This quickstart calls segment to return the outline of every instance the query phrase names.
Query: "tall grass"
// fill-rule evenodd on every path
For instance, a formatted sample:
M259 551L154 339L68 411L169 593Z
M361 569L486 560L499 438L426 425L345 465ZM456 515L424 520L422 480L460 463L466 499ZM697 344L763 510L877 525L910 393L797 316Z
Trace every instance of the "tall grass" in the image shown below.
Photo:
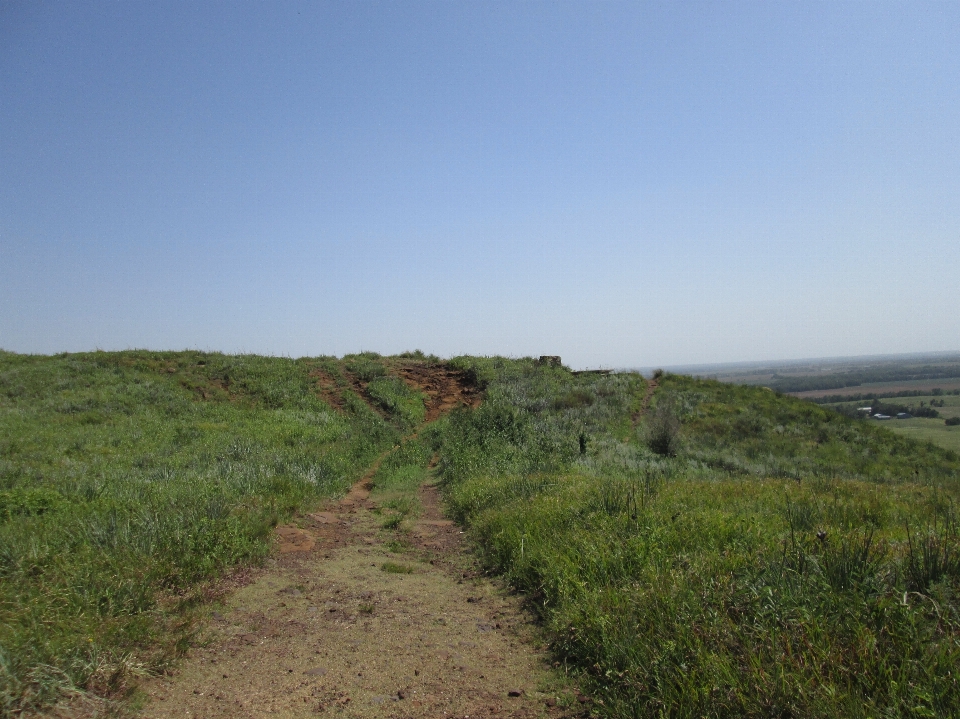
M477 412L455 415L444 430L439 460L451 509L469 527L488 564L529 595L549 630L557 657L580 671L608 717L950 716L960 714L960 635L958 546L952 518L960 474L957 456L766 390L664 375L657 393L671 397L680 424L674 457L655 452L647 443L650 415L634 429L629 420L645 384L637 375L577 376L528 361L460 359L488 384L486 402ZM577 451L581 431L590 437L586 456Z
M338 412L319 399L311 372L318 367L340 371L332 358L298 360L185 352L175 353L124 352L61 355L48 357L0 354L0 715L43 706L68 689L89 689L104 694L122 694L139 672L160 668L183 647L190 635L190 609L204 583L237 563L256 561L268 550L271 527L298 508L345 490L379 452L397 442L414 412L415 397L406 392L402 409L383 418L355 396Z
M399 377L379 377L370 382L367 387L368 394L390 417L400 422L406 428L412 428L423 422L425 418L425 407L422 394L408 387Z

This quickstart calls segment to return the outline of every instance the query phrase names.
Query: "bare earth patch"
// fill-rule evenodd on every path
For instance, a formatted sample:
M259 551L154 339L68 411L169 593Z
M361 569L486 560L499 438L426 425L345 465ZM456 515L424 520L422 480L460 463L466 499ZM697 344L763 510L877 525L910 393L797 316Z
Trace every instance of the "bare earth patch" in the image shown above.
M481 398L481 392L469 382L462 372L432 365L411 364L397 368L397 372L408 385L422 392L426 399L426 421L430 422L447 412L460 405L475 407L479 405Z
M442 516L437 490L429 484L419 490L423 513L408 535L409 548L396 554L384 544L392 536L381 531L369 495L369 474L340 503L277 530L277 552L266 568L225 599L223 606L214 612L202 640L173 675L150 680L142 688L149 699L143 717L313 717L556 717L577 715L587 708L562 677L546 663L545 650L519 600L476 572L462 551L460 529Z

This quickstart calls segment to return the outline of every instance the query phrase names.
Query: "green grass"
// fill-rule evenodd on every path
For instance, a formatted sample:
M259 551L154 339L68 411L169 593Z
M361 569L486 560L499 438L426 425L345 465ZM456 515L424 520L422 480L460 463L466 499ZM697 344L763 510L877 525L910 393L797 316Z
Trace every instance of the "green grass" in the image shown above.
M569 666L579 667L583 681L602 702L598 711L613 717L717 717L952 716L960 712L956 667L960 665L960 547L956 510L960 461L956 454L767 390L665 376L655 401L668 394L682 422L677 455L663 458L647 449L644 427L631 428L629 418L644 384L636 375L578 376L528 361L461 359L489 386L486 401L477 412L455 414L444 431L439 464L453 513L467 525L487 564L528 595L550 632L553 651ZM589 437L587 454L577 451L580 432Z
M374 352L366 352L355 355L348 355L343 358L343 364L347 370L353 374L359 379L365 382L369 382L387 375L387 370L380 355Z
M450 510L468 529L484 562L525 594L542 619L557 660L572 668L599 701L593 710L609 717L861 717L960 715L960 519L960 458L956 452L897 434L924 420L883 423L851 420L831 410L761 389L665 375L645 420L634 422L647 385L638 374L578 375L526 359L458 358L449 363L488 391L478 410L462 409L401 441L423 418L423 399L390 374L399 359L365 355L297 360L196 353L123 352L37 357L0 353L0 715L42 707L73 686L120 696L143 670L161 668L189 643L193 608L205 600L204 588L229 568L265 556L272 525L347 488L383 450L393 447L372 479L386 529L396 530L419 511L415 494L434 456ZM653 417L679 421L679 434L663 456L649 449ZM337 411L318 398L317 371L334 384L343 408ZM411 573L411 565L385 561L383 571ZM407 550L399 531L393 549Z
M381 528L389 530L398 529L401 525L404 518L404 514L392 514L385 519L381 524Z
M63 691L78 687L109 695L123 694L138 673L163 666L185 646L191 631L191 607L202 598L205 584L236 564L259 561L268 549L271 528L298 509L344 491L380 452L397 442L411 420L416 397L405 395L403 408L384 419L353 394L344 390L345 410L338 413L318 398L311 372L321 367L339 373L343 365L332 358L298 360L185 352L134 352L39 356L0 353L0 715L49 704Z
M370 396L390 417L403 423L405 427L412 428L423 422L425 417L425 408L422 394L409 388L399 377L377 377L368 384L367 391Z
M920 442L928 442L960 454L960 426L946 426L944 417L951 416L941 410L941 419L915 418L907 420L889 421L889 430L901 436L907 437Z
M381 513L386 515L381 527L386 530L399 530L409 528L403 521L419 516L421 508L417 493L418 488L427 479L429 462L434 452L433 447L438 440L440 427L444 424L440 422L422 429L417 437L412 437L405 440L383 460L373 478L373 495L379 504Z

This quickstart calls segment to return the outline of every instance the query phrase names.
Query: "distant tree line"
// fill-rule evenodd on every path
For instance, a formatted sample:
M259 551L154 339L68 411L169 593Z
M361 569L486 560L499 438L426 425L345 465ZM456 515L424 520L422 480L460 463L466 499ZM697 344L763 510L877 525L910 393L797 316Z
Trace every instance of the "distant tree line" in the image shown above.
M809 398L809 401L819 404L830 404L838 402L867 400L871 400L877 397L877 392L870 393L838 394L815 398ZM884 393L884 396L890 398L898 398L926 396L960 395L960 389L948 390L944 390L940 388L935 388L931 390L905 390L894 392Z
M926 365L909 367L899 366L869 369L861 369L823 375L792 376L775 373L767 385L772 389L786 393L819 390L839 389L847 387L854 387L869 383L960 378L960 363L949 365Z

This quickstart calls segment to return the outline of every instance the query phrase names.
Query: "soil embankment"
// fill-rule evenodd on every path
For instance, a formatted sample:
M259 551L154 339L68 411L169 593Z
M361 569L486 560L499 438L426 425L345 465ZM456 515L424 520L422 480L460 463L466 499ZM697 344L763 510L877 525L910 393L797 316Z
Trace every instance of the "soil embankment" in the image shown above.
M466 380L462 372L430 365L410 365L398 368L397 372L410 386L422 392L426 398L426 421L430 422L460 405L475 407L481 402L481 392Z

